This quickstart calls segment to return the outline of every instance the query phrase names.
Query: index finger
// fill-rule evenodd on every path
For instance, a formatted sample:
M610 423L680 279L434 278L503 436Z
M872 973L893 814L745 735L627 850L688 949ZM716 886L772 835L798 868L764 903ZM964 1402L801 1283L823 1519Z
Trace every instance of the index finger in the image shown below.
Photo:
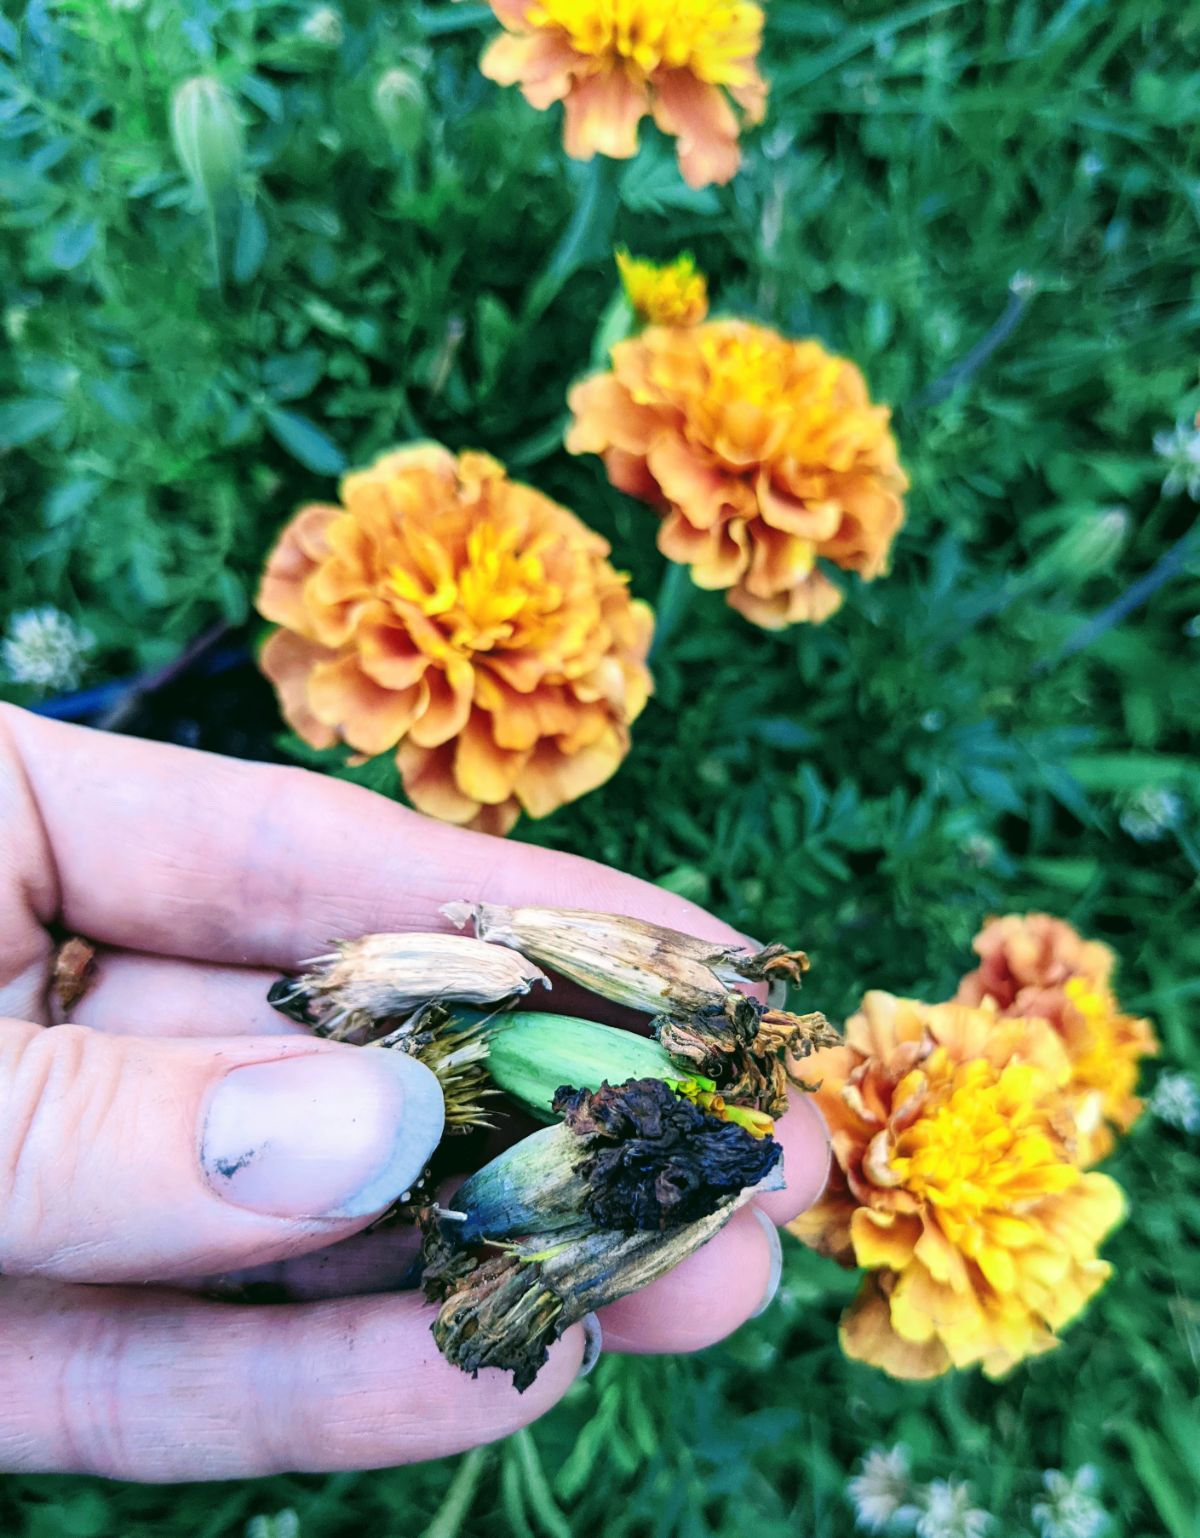
M187 749L94 732L0 705L0 814L21 799L2 795L6 778L26 791L41 823L48 854L27 840L28 858L53 861L55 883L39 868L14 872L41 923L57 922L104 944L177 957L286 968L326 947L330 939L378 931L446 929L439 907L451 899L586 908L638 917L723 943L739 938L729 927L683 898L589 860L438 823L361 787L297 768L242 762Z

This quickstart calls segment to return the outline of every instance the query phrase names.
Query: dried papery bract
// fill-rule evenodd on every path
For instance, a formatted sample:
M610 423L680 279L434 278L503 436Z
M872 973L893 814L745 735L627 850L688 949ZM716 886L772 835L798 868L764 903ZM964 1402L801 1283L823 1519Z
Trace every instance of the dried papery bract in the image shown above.
M456 902L445 905L441 912L460 928L473 921L478 938L515 949L597 994L619 1004L654 1015L691 1013L715 1004L723 1007L739 981L799 981L809 964L803 952L775 944L754 952L734 945L723 946L633 918L584 910L528 906L517 908L481 903Z
M312 1027L319 1034L339 1040L362 1039L381 1021L400 1021L430 1003L449 1001L485 1006L523 996L538 982L549 988L549 981L536 965L510 949L462 936L435 934L375 934L353 941L336 942L335 950L306 964L310 970L275 984L268 995L271 1004L292 1019Z

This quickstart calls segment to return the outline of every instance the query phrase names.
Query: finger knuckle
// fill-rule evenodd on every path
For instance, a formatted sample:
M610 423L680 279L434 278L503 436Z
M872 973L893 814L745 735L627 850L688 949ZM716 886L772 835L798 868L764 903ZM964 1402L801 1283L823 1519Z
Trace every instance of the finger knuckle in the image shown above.
M0 1271L17 1275L53 1267L60 1244L58 1233L70 1205L69 1196L88 1148L100 1145L117 1097L120 1064L106 1039L77 1026L44 1029L12 1022L0 1031Z

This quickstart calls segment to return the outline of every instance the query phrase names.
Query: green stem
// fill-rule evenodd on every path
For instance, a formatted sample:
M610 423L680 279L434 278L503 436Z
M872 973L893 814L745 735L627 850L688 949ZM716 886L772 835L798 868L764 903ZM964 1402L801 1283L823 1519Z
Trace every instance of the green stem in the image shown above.
M598 155L587 165L582 192L571 219L543 271L530 290L521 317L519 332L523 334L532 328L553 302L571 276L599 250L612 245L616 206L617 162Z

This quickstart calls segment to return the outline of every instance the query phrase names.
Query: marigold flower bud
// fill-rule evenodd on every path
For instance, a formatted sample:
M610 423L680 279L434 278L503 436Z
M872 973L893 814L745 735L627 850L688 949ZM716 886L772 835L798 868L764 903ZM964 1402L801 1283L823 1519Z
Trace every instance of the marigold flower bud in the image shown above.
M424 133L427 109L424 87L418 77L409 70L401 67L394 67L385 72L376 83L373 93L373 103L376 114L384 128L394 153L398 155L410 155L419 147Z
M171 109L171 135L178 158L199 199L210 208L236 186L244 161L242 127L235 105L221 83L211 76L195 76L183 82L174 93Z

